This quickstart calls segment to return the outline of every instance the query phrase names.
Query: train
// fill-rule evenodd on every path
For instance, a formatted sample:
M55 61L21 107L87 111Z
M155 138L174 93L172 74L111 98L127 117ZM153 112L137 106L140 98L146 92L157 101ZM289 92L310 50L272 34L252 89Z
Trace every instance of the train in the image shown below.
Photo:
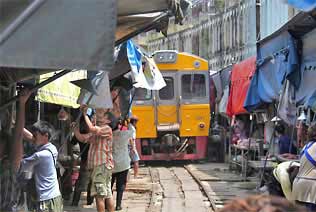
M149 90L142 88L136 88L132 108L132 113L137 116L139 120L137 124L136 146L139 154L142 161L155 161L162 160L166 161L181 160L201 160L206 158L207 154L207 148L210 123L209 74L209 69L208 62L200 57L188 53L169 50L155 51L153 55L154 60L166 83L165 87L158 91Z

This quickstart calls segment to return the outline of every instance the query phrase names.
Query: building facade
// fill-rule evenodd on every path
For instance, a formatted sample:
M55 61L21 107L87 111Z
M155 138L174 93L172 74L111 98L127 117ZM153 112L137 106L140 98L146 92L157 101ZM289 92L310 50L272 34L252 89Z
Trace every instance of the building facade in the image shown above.
M210 69L214 71L220 70L229 65L240 61L256 54L256 41L272 33L294 16L298 12L281 1L275 0L196 0L192 2L192 7L183 26L177 26L173 24L171 19L170 29L166 38L159 34L151 32L146 34L146 43L148 51L153 52L157 50L173 49L174 50L183 51L198 55L208 60L210 65Z

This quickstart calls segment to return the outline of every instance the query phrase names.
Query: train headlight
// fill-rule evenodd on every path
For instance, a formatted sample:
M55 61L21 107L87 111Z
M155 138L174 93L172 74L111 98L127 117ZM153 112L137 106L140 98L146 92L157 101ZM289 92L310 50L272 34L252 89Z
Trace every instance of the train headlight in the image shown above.
M177 59L177 51L158 51L154 53L154 59L157 64L166 63L175 63Z
M205 127L205 123L199 123L199 127L202 129L206 128Z

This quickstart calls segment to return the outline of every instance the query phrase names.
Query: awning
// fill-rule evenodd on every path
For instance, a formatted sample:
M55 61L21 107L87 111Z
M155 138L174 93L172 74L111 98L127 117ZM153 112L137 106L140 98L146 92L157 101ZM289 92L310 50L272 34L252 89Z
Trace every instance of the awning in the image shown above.
M300 60L298 52L302 50L300 44L304 37L316 27L315 11L308 13L300 13L293 18L278 30L272 34L257 43L257 70L252 80L245 103L245 107L248 111L252 111L264 104L279 100L280 94L285 79L289 80L294 87L296 92L300 93L301 87L304 86L303 78L308 76L304 73L304 69L300 68L304 65L300 63L301 60L303 64L306 57L311 59L316 58L315 55L313 46L315 46L313 38L306 38L306 41L310 47L304 44L305 52L305 56ZM301 100L297 99L300 102L305 94L300 94Z
M175 3L175 1L161 0L118 0L118 15L121 16L125 16L139 14L144 13L150 13L164 11L168 10L170 8L170 4Z
M169 17L174 16L176 23L181 23L190 4L188 0L109 0L105 1L93 0L86 1L79 4L77 0L57 0L53 1L41 0L28 0L22 1L0 0L1 9L0 18L0 67L23 68L26 72L24 77L9 77L15 82L37 74L32 69L52 70L69 69L104 70L113 72L118 69L112 69L113 62L113 51L114 43L117 45L139 34L153 29L165 32L169 21ZM6 69L6 75L11 75L9 72L17 69ZM119 76L115 73L110 75Z
M231 74L231 81L230 92L227 107L227 115L231 116L239 114L247 113L247 112L244 108L244 103L248 90L249 85L252 77L256 69L256 57L254 56L234 65L233 66Z
M166 36L170 16L175 16L175 24L180 23L181 24L185 16L190 5L189 0L131 0L118 0L118 21L116 35L116 46L143 32L146 32L152 30L160 31Z
M96 0L83 1L73 0L28 0L24 1L0 0L1 9L0 18L0 67L30 68L43 69L52 69L56 70L63 69L107 70L110 70L113 64L113 51L115 39L117 8L115 0L108 0L104 1Z
M58 79L39 89L37 94L36 99L37 100L41 102L56 104L74 108L78 108L77 100L80 93L80 88L70 83L71 81L76 80L84 79L88 76L87 75L86 71L81 70L81 71L77 70L79 71L73 71ZM43 81L53 75L53 73L48 73L40 76L40 81Z
M168 26L169 20L169 16L167 13L159 12L158 13L148 14L136 15L126 16L122 16L118 18L118 27L116 31L116 45L118 45L131 38L143 32L146 32L154 29L158 31L162 31L166 33Z
M245 103L245 107L248 111L252 111L259 107L265 103L270 103L279 99L279 94L282 89L282 86L285 80L285 79L289 79L293 85L295 85L297 89L300 84L300 79L299 62L297 53L296 42L289 32L286 31L269 41L264 42L258 44L257 51L257 70L251 82L248 94Z
M215 84L216 90L216 100L218 103L221 99L223 95L225 87L229 85L231 72L232 68L232 65L229 66L223 69L212 75L211 76Z
M298 104L302 105L306 104L309 105L311 104L306 102L312 102L308 99L313 99L312 97L316 91L316 61L316 41L315 43L316 37L316 29L315 29L313 30L302 37L303 49L302 53L303 52L301 61L302 61L301 67L302 79L299 89L296 94L296 100Z
M7 82L8 85L14 82L25 81L36 77L42 74L49 73L47 72L51 72L54 70L46 70L32 69L14 68L1 68L0 66L0 80L4 82Z
M299 13L290 20L276 31L270 35L259 41L258 42L259 46L273 39L286 31L288 31L293 37L298 39L315 28L316 26L316 18L315 20L316 15L316 11L313 11L308 13L302 12Z
M316 0L285 0L287 3L293 7L297 8L298 9L306 11L310 11L316 8Z
M113 49L115 41L124 41L142 32L157 28L160 30L168 25L168 19L164 19L164 24L160 27L162 17L168 18L173 14L176 18L176 22L181 22L183 18L183 14L190 4L185 0L108 0L104 1L94 0L85 1L71 0L56 0L52 1L44 0L30 0L22 1L0 0L1 9L0 18L0 67L17 67L21 68L58 69L110 70L113 63ZM163 17L161 13L166 14Z

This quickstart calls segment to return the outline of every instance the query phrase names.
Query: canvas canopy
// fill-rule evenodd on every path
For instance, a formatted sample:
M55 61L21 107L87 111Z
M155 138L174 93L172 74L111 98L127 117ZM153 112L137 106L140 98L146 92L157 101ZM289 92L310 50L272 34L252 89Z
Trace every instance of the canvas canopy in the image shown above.
M245 102L245 107L248 111L252 111L265 103L271 103L279 99L279 93L282 89L282 85L285 79L292 79L293 84L295 84L298 88L300 81L300 75L298 71L299 64L296 46L294 38L286 31L285 32L276 37L271 41L258 44L257 57L257 63L258 67L256 72L251 82L249 90Z
M230 92L228 101L227 106L227 112L226 112L228 116L239 115L237 114L247 113L247 112L244 108L244 103L248 90L249 85L252 77L256 69L256 58L257 57L253 56L233 66L231 74L231 81Z
M301 67L302 79L300 86L297 92L296 93L296 102L301 105L305 105L306 107L310 107L314 109L315 109L316 103L316 85L315 81L316 77L316 51L315 53L316 47L315 41L316 37L316 29L313 29L313 30L302 37L303 49L302 53L303 52L301 61L302 61Z
M103 1L95 0L86 1L70 0L65 1L61 0L52 1L44 0L20 0L16 1L6 0L0 0L0 67L6 67L5 74L10 75L12 71L19 69L26 71L25 76L9 77L15 81L28 78L37 74L33 69L41 69L45 72L63 69L78 69L112 71L113 62L113 49L115 44L117 45L142 32L154 29L161 30L165 30L168 25L168 17L175 16L176 22L180 23L184 17L185 12L189 5L189 2L185 0L112 0Z
M0 0L1 9L0 18L0 66L7 67L24 68L49 69L75 69L98 70L110 70L113 63L113 49L115 40L115 36L117 12L116 1L114 0L101 1L97 0L84 1L70 0L56 0L52 1L44 0L32 0L22 1Z
M231 64L230 66L227 67L223 69L212 75L211 76L214 82L216 90L216 101L219 102L223 96L225 87L229 85L231 72L232 68Z
M304 71L304 59L300 58L298 52L302 50L302 37L316 27L315 15L314 12L308 13L304 13L302 12L297 15L273 34L265 38L257 43L257 70L251 82L251 83L244 106L248 111L252 111L266 103L270 103L284 99L282 95L292 93L287 91L293 88L300 97L295 101L300 102L307 96L306 89L301 87L307 85L302 81L306 81L309 74ZM304 58L313 57L311 53L314 51L305 45L307 47ZM309 45L313 46L313 39L309 39ZM285 85L286 80L289 80L289 85ZM303 61L302 65L300 61Z
M41 88L38 91L36 99L37 101L55 104L61 105L74 108L78 108L79 106L77 103L77 99L80 93L80 88L70 83L70 82L74 80L85 79L86 77L86 71L82 70L78 70L69 73L64 76ZM53 73L48 73L40 76L40 81L43 81L53 75Z
M283 0L287 3L291 5L291 6L301 10L308 11L310 11L316 8L316 0Z

